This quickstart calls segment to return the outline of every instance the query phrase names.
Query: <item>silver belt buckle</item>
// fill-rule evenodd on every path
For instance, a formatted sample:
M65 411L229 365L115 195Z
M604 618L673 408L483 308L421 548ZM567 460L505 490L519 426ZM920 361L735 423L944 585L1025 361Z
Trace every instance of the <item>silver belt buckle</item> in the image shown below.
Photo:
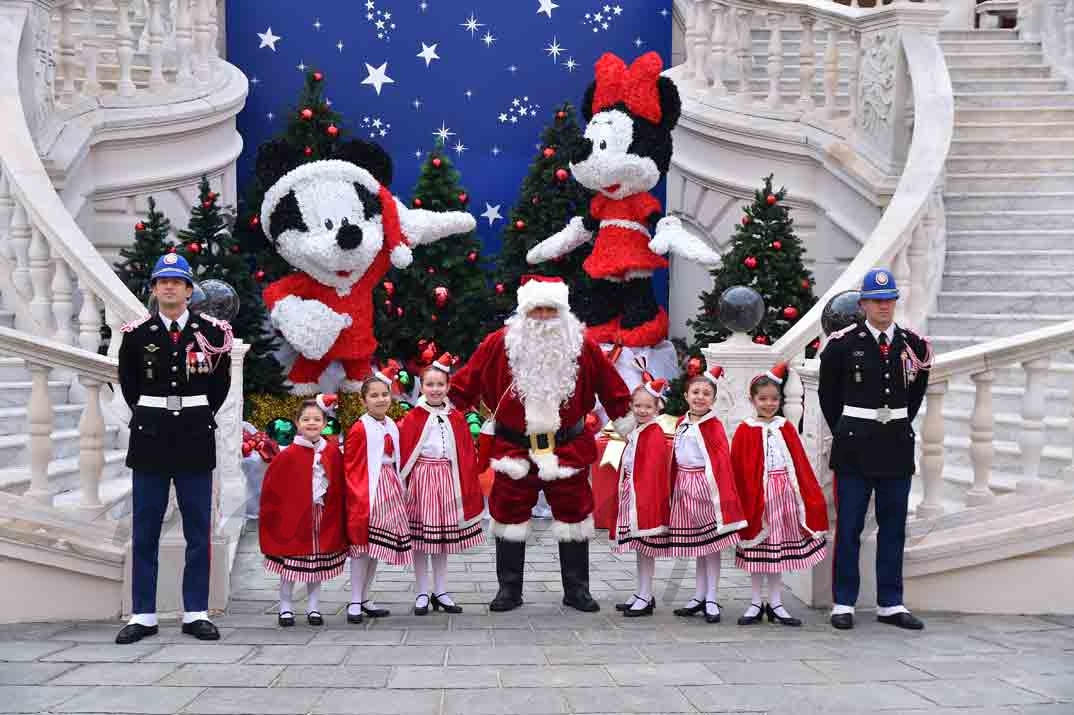
M166 397L166 409L172 411L177 411L182 409L182 397L177 395L170 395Z
M876 410L877 415L876 420L882 424L888 423L892 418L892 412L890 408L887 407L883 407Z

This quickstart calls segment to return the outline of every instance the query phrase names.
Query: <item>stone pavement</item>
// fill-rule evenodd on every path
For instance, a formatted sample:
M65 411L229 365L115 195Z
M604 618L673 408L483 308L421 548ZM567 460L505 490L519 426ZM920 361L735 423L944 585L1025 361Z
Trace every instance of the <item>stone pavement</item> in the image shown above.
M0 712L203 714L468 713L873 713L969 715L1074 713L1074 617L924 615L927 630L914 634L878 624L863 612L854 632L836 632L826 624L826 612L809 611L791 597L787 606L807 622L801 630L766 624L745 628L734 625L749 600L748 577L726 561L720 591L726 622L716 625L673 617L671 609L692 595L692 563L659 563L657 616L626 621L611 606L633 590L633 555L614 556L602 538L592 546L592 589L603 608L597 615L561 609L558 564L546 521L529 543L524 608L511 614L490 614L485 606L496 588L491 545L450 561L452 592L467 611L459 616L412 616L412 572L383 566L377 578L378 603L391 607L396 616L351 627L343 617L350 589L343 577L326 586L322 608L328 624L281 629L275 626L276 580L261 569L255 531L243 537L230 609L216 619L223 635L219 643L201 643L181 634L175 622L163 622L160 635L133 646L113 645L119 623L52 624L0 626Z

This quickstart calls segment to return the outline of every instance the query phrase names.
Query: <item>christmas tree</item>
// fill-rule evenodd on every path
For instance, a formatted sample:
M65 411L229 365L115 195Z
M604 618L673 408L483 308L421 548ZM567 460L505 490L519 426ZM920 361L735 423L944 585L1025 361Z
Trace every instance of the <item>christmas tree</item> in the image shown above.
M499 327L516 306L516 293L522 274L536 274L562 277L569 287L572 310L584 321L588 312L589 280L581 265L590 252L590 245L584 246L559 259L535 265L526 263L526 254L534 245L564 228L572 217L586 214L593 193L570 177L569 164L571 157L577 156L584 138L573 108L568 102L555 110L552 123L543 131L541 146L524 181L518 201L510 213L503 233L501 250L497 258L494 281L496 295L490 328Z
M321 71L307 71L304 85L295 107L289 111L289 122L282 138L308 161L332 158L344 135L341 115L333 110L324 95L325 76ZM235 234L243 252L257 255L257 265L254 269L256 278L260 283L274 280L290 272L291 268L273 249L263 233L260 224L260 212L264 195L271 184L270 178L255 173L244 193L235 227Z
M171 246L169 241L170 221L156 207L156 203L153 197L148 197L148 212L145 219L135 224L135 239L133 244L120 250L121 261L116 264L116 272L128 289L144 303L148 301L151 292L150 279L153 268L159 257L170 250Z
M239 312L231 322L236 337L243 340L250 346L244 360L244 392L249 393L278 393L283 391L282 367L274 356L277 346L274 334L268 327L267 316L261 297L261 290L252 276L250 263L231 230L231 216L218 205L218 194L211 190L207 177L202 177L199 187L199 201L193 208L187 229L179 232L180 246L178 250L189 262L196 280L218 279L230 285L237 293L240 303Z
M471 232L414 248L414 261L406 270L393 269L374 291L376 314L375 328L379 346L378 353L384 358L399 358L411 369L426 362L421 355L432 341L436 346L429 353L447 351L464 359L470 355L484 335L483 328L491 300L491 293L480 260L480 242L475 233ZM411 200L412 207L435 211L466 211L470 199L466 190L459 182L460 176L443 150L440 141L426 157Z
M813 276L803 265L804 247L793 231L793 222L783 202L787 189L773 190L771 174L755 195L753 204L747 207L734 236L730 251L723 256L721 265L713 271L714 285L712 290L702 294L702 308L697 318L686 323L693 330L695 351L711 343L724 341L731 333L719 322L718 305L720 296L728 288L739 285L750 286L762 296L766 307L765 317L750 334L758 344L772 344L817 302L813 292Z

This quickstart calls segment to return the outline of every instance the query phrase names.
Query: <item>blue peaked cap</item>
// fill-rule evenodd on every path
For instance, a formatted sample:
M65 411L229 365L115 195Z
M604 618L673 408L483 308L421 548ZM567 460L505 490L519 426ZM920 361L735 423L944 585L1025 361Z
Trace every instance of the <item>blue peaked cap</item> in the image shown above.
M185 258L175 253L166 253L157 260L151 275L151 282L161 278L178 278L184 280L193 285L193 275L189 264Z
M888 300L898 299L899 293L894 276L891 272L885 269L872 269L864 275L859 297L863 299Z

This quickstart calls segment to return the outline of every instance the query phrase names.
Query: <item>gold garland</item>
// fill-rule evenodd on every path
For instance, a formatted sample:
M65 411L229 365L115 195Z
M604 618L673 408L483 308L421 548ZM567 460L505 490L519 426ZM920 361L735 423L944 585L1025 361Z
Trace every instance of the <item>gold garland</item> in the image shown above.
M603 435L608 438L608 442L602 455L599 466L611 465L618 470L626 445L626 440L616 432L610 421L602 430ZM660 414L656 419L667 437L673 437L678 419L675 415Z
M272 421L279 418L294 420L302 402L313 397L288 394L253 393L245 396L248 413L247 420L259 430L265 430ZM356 393L338 393L339 401L336 414L344 434L366 411L360 395ZM407 411L400 402L394 401L389 409L388 416L396 420L402 417Z

